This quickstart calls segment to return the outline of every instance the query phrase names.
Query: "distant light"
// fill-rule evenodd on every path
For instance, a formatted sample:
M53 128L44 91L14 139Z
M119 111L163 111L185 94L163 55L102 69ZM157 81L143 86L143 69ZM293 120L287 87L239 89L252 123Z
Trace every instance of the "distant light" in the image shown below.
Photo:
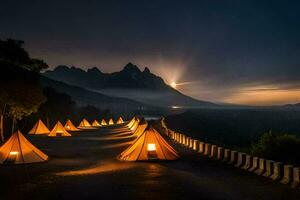
M70 127L71 126L67 125L67 129L70 129Z
M151 143L147 145L147 150L150 151L156 151L156 145Z
M173 81L170 85L172 86L170 87L176 88L177 86L178 85L174 82Z
M178 106L173 106L170 108L174 109L178 109L182 107Z
M19 152L12 151L11 153L10 151L10 155L17 155Z

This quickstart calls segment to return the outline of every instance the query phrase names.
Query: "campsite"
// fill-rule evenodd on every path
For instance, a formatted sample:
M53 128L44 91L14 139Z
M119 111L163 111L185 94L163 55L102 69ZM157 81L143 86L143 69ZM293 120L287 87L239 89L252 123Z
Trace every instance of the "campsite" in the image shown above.
M102 127L95 131L74 132L71 137L58 137L28 136L29 140L50 157L47 162L28 165L3 166L0 171L1 179L1 199L51 199L55 198L64 199L108 198L117 199L154 199L158 198L167 199L185 199L198 197L220 199L224 198L233 199L249 198L254 199L281 199L284 193L291 199L296 199L300 192L278 183L273 183L265 179L254 176L243 171L238 171L233 168L197 155L193 151L184 149L164 136L166 140L177 150L181 158L177 160L166 162L126 162L118 160L117 156L133 142L130 131L124 124ZM165 191L164 194L158 191Z
M80 0L66 1L43 0L39 1L3 1L0 6L0 200L80 200L84 199L161 200L300 200L300 194L300 36L300 1L275 1L270 0L250 1L228 0L217 1L197 0L186 1L104 0L84 1Z

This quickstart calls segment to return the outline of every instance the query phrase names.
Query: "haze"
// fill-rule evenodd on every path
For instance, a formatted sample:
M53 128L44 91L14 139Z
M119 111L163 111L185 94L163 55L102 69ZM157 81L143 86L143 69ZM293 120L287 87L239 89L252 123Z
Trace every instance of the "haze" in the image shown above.
M292 103L300 103L300 69L299 65L300 41L299 37L300 31L300 4L296 1L197 1L91 1L43 1L3 2L0 8L0 39L11 38L25 40L25 46L32 56L44 59L52 68L61 64L86 68L96 66L104 72L119 71L126 63L131 62L141 67L149 67L152 72L164 78L167 83L177 82L177 88L184 93L199 99L227 103L258 105L268 105Z

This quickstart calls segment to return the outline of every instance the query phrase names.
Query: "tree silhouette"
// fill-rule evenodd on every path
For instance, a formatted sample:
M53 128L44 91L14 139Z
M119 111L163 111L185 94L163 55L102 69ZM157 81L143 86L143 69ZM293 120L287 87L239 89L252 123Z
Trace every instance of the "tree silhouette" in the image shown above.
M31 58L28 53L23 47L24 43L24 41L20 40L7 39L6 41L0 40L0 60L20 66L32 71L39 72L43 70L48 68L48 66L43 60Z

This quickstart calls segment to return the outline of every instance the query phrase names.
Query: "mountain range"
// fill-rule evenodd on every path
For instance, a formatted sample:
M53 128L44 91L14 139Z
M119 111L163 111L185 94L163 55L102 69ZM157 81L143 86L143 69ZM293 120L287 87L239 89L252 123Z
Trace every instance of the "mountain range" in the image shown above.
M28 84L27 81L34 85L40 85L44 88L52 88L57 92L69 95L79 106L85 106L90 105L98 108L102 110L108 109L112 113L138 113L141 111L145 111L150 112L157 109L155 107L147 105L146 104L129 99L108 96L100 93L90 91L86 89L79 87L71 85L58 81L53 80L42 75L19 66L6 62L0 61L0 84L5 83L17 81L24 82L24 84Z
M215 104L208 102L195 99L185 95L166 84L162 78L150 72L149 68L146 67L142 72L136 65L129 63L120 71L112 73L104 73L95 67L85 71L80 68L64 66L59 66L52 70L46 71L43 75L51 79L79 87L98 93L114 97L130 99L139 102L154 106L163 107L181 106L184 107L198 107L215 106Z

